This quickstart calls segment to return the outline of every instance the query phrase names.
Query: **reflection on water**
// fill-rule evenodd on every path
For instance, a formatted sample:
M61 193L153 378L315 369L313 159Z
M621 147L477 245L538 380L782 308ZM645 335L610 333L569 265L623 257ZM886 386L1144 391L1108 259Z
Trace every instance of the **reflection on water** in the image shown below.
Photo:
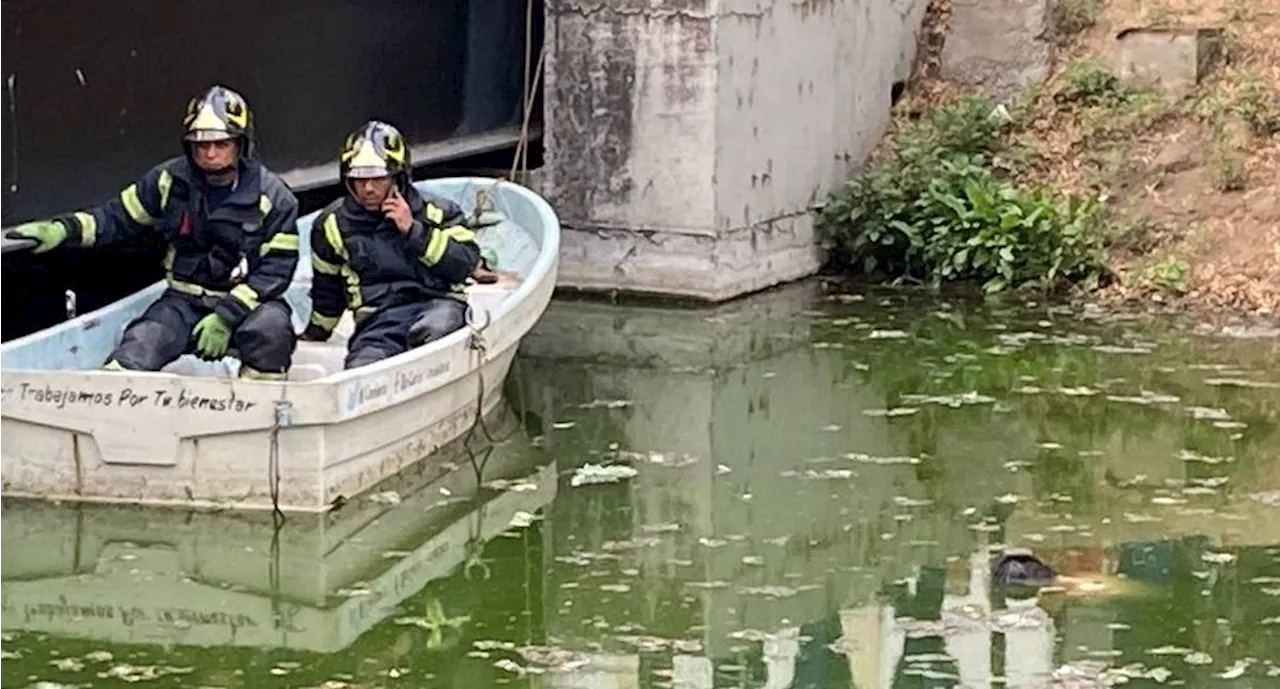
M191 513L169 510L5 502L3 518L3 686L26 686L53 679L65 686L109 686L152 679L164 686L301 686L339 677L380 682L394 677L417 683L454 665L461 638L480 628L529 635L534 616L509 617L513 611L532 610L542 563L525 561L527 554L539 552L537 529L524 529L556 495L555 471L509 413L489 427L500 443L477 453L457 453L443 469L402 476L379 493L324 516L295 516L278 525L269 514Z
M703 312L557 301L525 345L508 394L523 424L508 420L480 473L464 456L451 474L274 533L269 519L6 504L3 518L4 686L30 686L41 680L97 688L155 675L160 686L284 687L405 686L685 687L932 687L1253 686L1280 685L1280 349L1275 342L1198 339L1155 323L1082 318L1041 305L978 308L921 296L824 293L810 282ZM1025 547L1064 577L1029 598L990 586L989 568L1005 546Z

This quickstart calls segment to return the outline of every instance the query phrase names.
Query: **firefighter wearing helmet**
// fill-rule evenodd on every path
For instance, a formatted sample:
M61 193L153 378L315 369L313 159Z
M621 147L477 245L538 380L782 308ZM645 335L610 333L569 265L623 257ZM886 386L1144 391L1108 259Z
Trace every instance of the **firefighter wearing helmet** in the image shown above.
M339 171L348 193L328 205L317 217L311 237L313 276L311 292L313 312L301 340L327 341L345 310L351 309L356 328L349 342L345 365L348 369L370 364L448 335L464 325L466 305L465 280L484 265L481 252L458 204L419 192L410 182L411 156L402 134L391 124L373 119L348 136L340 152Z
M253 117L247 101L232 89L216 85L190 100L184 113L183 154L158 164L114 197L92 208L17 226L9 236L36 241L36 254L59 247L86 248L112 245L133 238L158 237L169 246L164 262L168 289L125 329L121 341L105 362L105 369L156 371L188 352L207 360L218 360L231 353L239 358L242 378L283 379L290 366L295 345L289 305L282 298L292 279L298 259L297 200L284 182L257 159L254 146ZM248 267L242 276L237 268L243 263Z

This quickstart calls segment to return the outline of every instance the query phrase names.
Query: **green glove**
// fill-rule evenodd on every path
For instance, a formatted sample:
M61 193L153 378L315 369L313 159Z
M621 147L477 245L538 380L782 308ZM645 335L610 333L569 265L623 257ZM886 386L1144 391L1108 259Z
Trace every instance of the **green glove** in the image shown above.
M68 233L66 227L60 222L52 220L24 223L8 231L7 235L11 238L35 240L38 244L32 251L37 254L46 252L62 244L67 238Z
M489 270L494 271L498 270L498 257L497 253L494 249L487 247L481 249L480 253L481 257Z
M210 313L201 319L193 329L193 334L197 339L197 351L203 358L215 361L222 358L226 353L231 335L231 330L216 313Z

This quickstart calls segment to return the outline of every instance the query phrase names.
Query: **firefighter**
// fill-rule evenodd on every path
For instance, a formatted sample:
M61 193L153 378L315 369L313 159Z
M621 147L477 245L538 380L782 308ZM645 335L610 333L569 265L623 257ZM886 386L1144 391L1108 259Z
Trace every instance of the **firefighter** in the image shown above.
M349 193L331 203L317 216L311 236L313 279L311 291L313 310L301 340L327 341L345 309L351 309L356 325L344 363L348 369L370 364L448 335L464 325L466 309L465 280L487 270L479 248L459 206L449 200L421 194L410 183L411 160L406 142L396 127L373 119L348 136L340 153L339 172Z
M240 358L242 378L283 379L290 365L295 345L290 306L282 298L292 279L298 261L297 200L285 183L256 158L252 115L246 100L233 90L216 85L189 101L184 118L183 154L158 164L113 198L93 208L18 226L9 235L36 241L35 254L59 247L84 248L110 245L127 239L157 237L169 245L164 264L168 289L125 329L120 343L104 365L111 370L157 371L183 354L193 352L205 360L218 360L230 352Z

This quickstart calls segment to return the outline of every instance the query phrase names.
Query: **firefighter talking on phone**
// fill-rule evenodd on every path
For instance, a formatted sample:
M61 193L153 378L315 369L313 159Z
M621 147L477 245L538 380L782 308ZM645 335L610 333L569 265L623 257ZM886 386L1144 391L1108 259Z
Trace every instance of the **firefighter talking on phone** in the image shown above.
M465 280L487 270L473 231L467 227L461 207L449 200L423 195L410 184L411 161L407 145L398 129L382 121L372 120L347 137L340 154L340 174L348 193L328 205L315 220L311 237L313 277L311 292L313 308L309 323L299 338L305 341L327 341L345 309L351 309L356 326L349 343L344 366L348 369L370 364L448 335L465 324L466 301Z

